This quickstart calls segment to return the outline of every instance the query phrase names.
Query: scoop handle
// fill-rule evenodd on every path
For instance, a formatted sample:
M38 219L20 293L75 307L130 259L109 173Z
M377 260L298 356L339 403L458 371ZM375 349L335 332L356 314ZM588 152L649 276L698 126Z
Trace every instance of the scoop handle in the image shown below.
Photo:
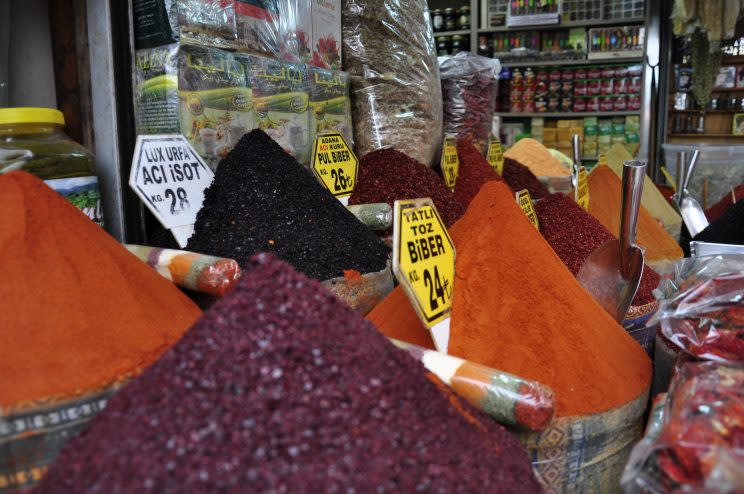
M676 202L679 207L683 194L683 187L685 176L686 163L687 159L687 153L684 151L680 151L677 156L677 168L676 187L675 196Z
M689 162L686 168L685 178L684 176L683 190L686 191L692 176L700 154L700 152L698 149L694 149L690 157Z
M642 195L644 179L647 163L635 160L624 162L622 180L622 197L620 235L620 251L623 270L628 266L628 256L631 246L636 244L636 231Z
M573 187L576 188L578 184L578 172L581 165L581 160L580 137L578 134L573 134L572 138L573 152L573 163L571 179Z

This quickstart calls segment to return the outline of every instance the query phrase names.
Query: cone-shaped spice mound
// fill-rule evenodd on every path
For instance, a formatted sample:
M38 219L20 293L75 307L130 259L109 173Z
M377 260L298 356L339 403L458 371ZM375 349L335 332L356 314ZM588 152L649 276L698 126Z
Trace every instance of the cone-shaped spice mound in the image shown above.
M563 194L552 194L535 204L535 208L539 221L540 232L575 277L589 255L606 242L615 238L602 224L572 200ZM652 292L658 285L660 279L658 273L644 264L640 285L631 305L637 306L649 304L655 300Z
M702 231L692 239L698 241L739 245L744 245L744 201L739 201L731 206L715 221L711 223Z
M64 399L99 390L136 373L153 361L176 341L202 312L172 284L134 256L76 208L40 180L25 172L11 172L0 177L0 266L3 280L0 284L0 412L7 413L14 408L47 399Z
M551 193L530 170L529 168L510 158L505 157L502 177L509 187L515 193L523 189L527 189L530 195L533 200L545 197Z
M144 493L197 492L346 492L358 492L540 492L527 458L514 437L488 419L440 391L417 362L394 347L368 323L323 288L270 255L261 253L248 263L249 270L236 289L214 305L168 353L113 398L84 434L70 441L37 490L41 493L71 492Z
M588 184L590 192L589 212L596 218L617 238L620 233L622 183L620 178L606 165L596 166L588 176ZM639 212L637 228L637 244L645 249L645 257L647 261L675 260L683 257L683 251L677 243L642 205Z
M466 209L477 194L484 183L491 181L501 181L501 177L498 174L480 152L472 143L469 139L458 139L457 146L458 159L459 163L458 170L458 174L454 191L455 199Z
M235 259L244 264L254 253L270 250L308 276L321 280L342 276L344 270L354 270L364 273L380 271L386 267L387 247L360 222L304 168L261 130L254 130L243 137L239 143L219 165L212 185L206 190L203 206L197 217L194 235L189 239L188 250Z
M504 157L511 159L527 167L535 176L569 176L571 173L569 169L562 165L560 161L551 155L547 148L540 142L531 138L525 138L518 141L504 153Z
M605 411L637 398L648 388L651 375L651 363L645 352L583 289L518 207L512 193L503 183L489 182L483 186L465 214L450 231L457 248L456 273L449 353L550 386L557 393L557 416L573 416ZM398 287L369 314L368 318L386 335L433 348L430 337L416 317L402 290Z
M385 202L392 207L395 200L411 199L425 197L431 198L444 222L448 226L454 223L463 213L464 209L455 199L452 193L438 174L421 163L396 150L390 149L380 149L367 154L361 159L357 183L349 201L350 204L359 204ZM392 228L385 233L392 233Z

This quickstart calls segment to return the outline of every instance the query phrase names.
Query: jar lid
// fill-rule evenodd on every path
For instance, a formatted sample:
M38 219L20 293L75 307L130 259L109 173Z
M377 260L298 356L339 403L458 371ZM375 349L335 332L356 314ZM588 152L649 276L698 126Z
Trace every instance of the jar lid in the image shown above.
M56 109L44 108L22 107L14 108L0 108L0 125L30 123L40 123L55 124L64 126L65 122L63 113Z

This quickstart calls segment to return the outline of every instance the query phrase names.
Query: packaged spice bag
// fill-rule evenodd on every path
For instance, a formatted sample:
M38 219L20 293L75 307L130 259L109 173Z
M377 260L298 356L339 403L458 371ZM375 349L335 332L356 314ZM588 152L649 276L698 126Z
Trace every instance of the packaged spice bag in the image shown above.
M343 47L344 68L351 76L351 96L357 154L361 156L371 151L385 147L391 147L430 167L440 146L442 131L442 106L439 73L427 3L423 0L403 1L345 0L342 5Z
M135 54L134 87L134 105L136 130L138 134L166 134L179 132L178 107L178 43L165 46L137 50Z
M279 14L279 29L281 38L280 57L284 60L306 63L323 69L341 70L341 0L329 0L309 2L305 0L276 0L277 7Z
M715 494L741 492L744 486L744 366L714 362L686 363L673 379L669 393L655 405L644 439L635 446L622 478L623 486L627 494L646 493L658 494L682 492Z
M234 0L238 49L244 51L278 58L281 44L281 39L279 31L279 14L276 2L272 0Z
M139 49L155 47L173 43L181 40L196 44L220 47L231 47L235 45L237 37L234 2L223 0L133 0L132 5L135 47Z
M309 165L310 143L310 121L308 113L309 101L309 74L307 65L285 62L273 59L261 58L253 67L251 81L253 103L256 121L256 127L262 129L288 153L305 166Z
M744 296L744 255L723 255L682 259L674 264L674 274L664 278L655 293L659 301L659 309L651 324L658 322L662 333L667 340L694 357L710 360L744 363L744 308L741 301Z
M310 143L314 141L316 135L324 132L335 131L341 132L350 147L353 143L351 108L349 97L349 78L348 73L309 67L309 74L310 92L309 96L310 114Z
M442 87L443 107L443 131L445 135L455 135L462 138L470 137L477 148L484 152L488 144L494 112L498 83L498 78L501 68L498 59L489 58L465 52L460 52L453 56L443 56L438 59Z

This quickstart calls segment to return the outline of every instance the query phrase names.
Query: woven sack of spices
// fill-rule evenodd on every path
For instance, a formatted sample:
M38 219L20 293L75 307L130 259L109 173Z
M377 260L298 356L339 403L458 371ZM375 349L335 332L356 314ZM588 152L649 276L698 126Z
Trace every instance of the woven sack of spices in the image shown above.
M38 481L66 441L86 427L87 422L103 408L108 397L131 377L139 373L179 339L184 331L200 314L198 308L171 283L133 255L67 201L35 177L20 171L0 175L0 207L4 213L0 226L0 271L4 274L0 287L0 437L0 492L27 487Z
M362 0L346 0L342 2L343 50L344 70L350 73L350 91L356 151L361 157L371 151L385 147L392 147L431 167L440 145L442 133L442 101L438 67L427 2L423 0L404 1Z
M443 134L460 138L470 138L475 146L482 152L486 151L490 135L497 92L498 77L501 69L498 59L484 57L465 51L452 56L438 57L443 99Z
M589 212L596 218L615 236L619 236L621 213L621 179L607 165L601 165L594 168L588 175L588 182L590 193ZM653 216L642 205L639 212L637 231L637 244L645 249L645 261L652 266L663 264L667 261L674 261L683 257L682 249Z

